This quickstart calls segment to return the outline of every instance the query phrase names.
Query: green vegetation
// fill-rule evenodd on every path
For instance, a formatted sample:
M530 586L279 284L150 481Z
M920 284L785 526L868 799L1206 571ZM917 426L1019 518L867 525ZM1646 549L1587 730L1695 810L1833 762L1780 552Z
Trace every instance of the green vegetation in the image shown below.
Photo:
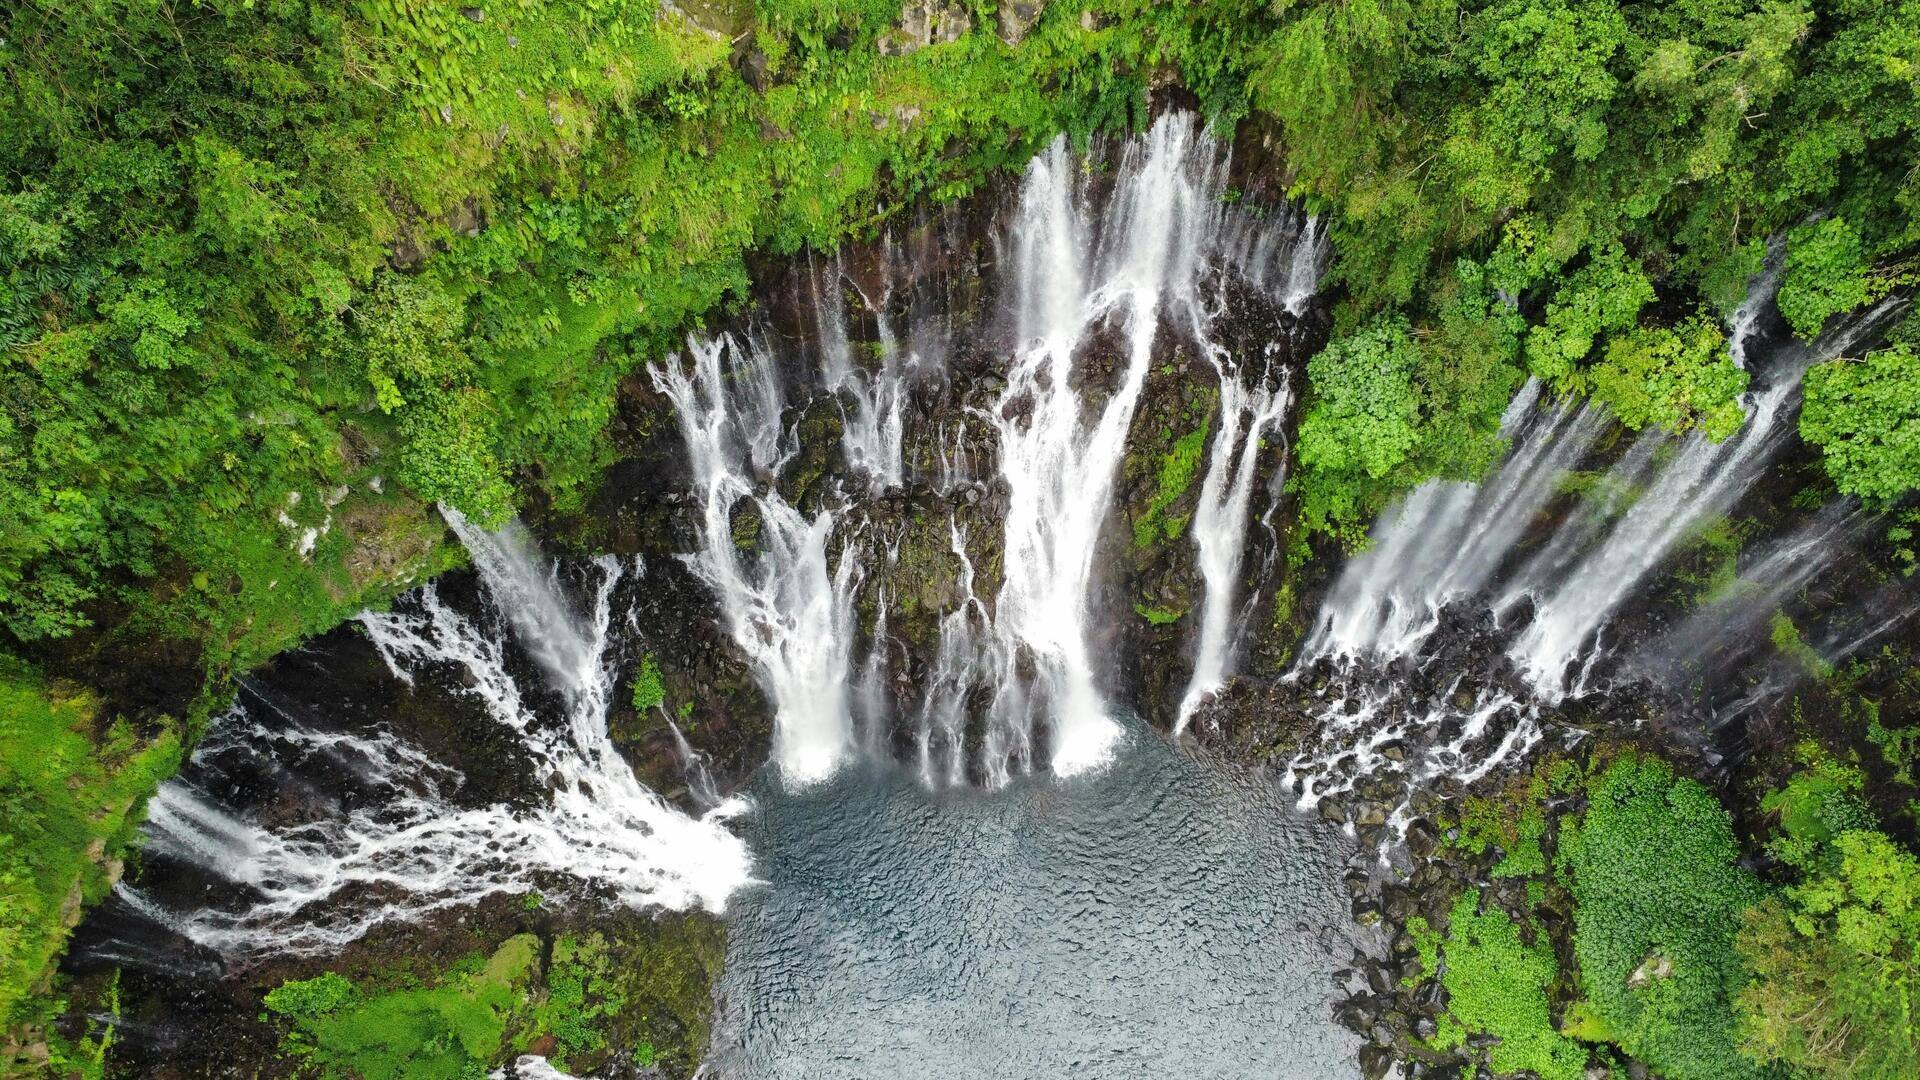
M1444 962L1442 982L1447 992L1447 1013L1432 1042L1444 1050L1462 1045L1469 1035L1482 1034L1498 1037L1488 1054L1488 1064L1496 1075L1530 1071L1544 1080L1580 1080L1588 1057L1579 1043L1559 1033L1554 1027L1546 988L1556 980L1558 969L1552 948L1543 940L1524 942L1520 927L1498 907L1481 913L1478 892L1469 889L1456 900L1449 916L1449 929L1441 952Z
M1611 339L1601 362L1591 370L1595 397L1607 404L1626 427L1636 430L1651 424L1677 432L1698 426L1710 439L1721 440L1738 430L1746 418L1739 399L1749 380L1746 372L1734 364L1727 352L1725 336L1711 317L1700 314L1675 327L1642 327Z
M643 657L634 678L631 700L634 708L643 713L663 706L666 699L666 691L658 663L651 654Z
M1577 787L1581 779L1578 767L1564 758L1546 761L1530 775L1518 777L1503 790L1492 796L1470 795L1462 800L1457 824L1459 834L1452 847L1469 855L1478 856L1497 848L1503 855L1488 871L1493 877L1527 878L1543 874L1549 866L1542 843L1548 828L1546 805L1550 795L1563 794Z
M499 1055L506 1026L538 961L539 940L528 933L509 939L490 957L473 956L433 986L364 991L333 971L313 979L287 983L266 995L265 1004L271 1012L287 1019L292 1027L285 1044L288 1054L307 1060L322 1076L367 1080L471 1080L485 1075L485 1067Z
M22 668L0 657L0 1030L46 1018L35 1007L35 997L46 990L53 966L84 906L98 900L111 885L141 819L147 794L179 765L180 743L175 732L142 733L123 719L102 715L97 700L83 691L43 684Z
M0 197L0 332L8 345L0 423L0 623L22 641L132 625L246 665L433 565L432 501L493 521L537 487L562 506L578 505L608 460L604 432L618 380L744 286L747 251L791 252L871 230L917 197L956 198L1053 137L1140 124L1150 83L1174 76L1221 122L1252 118L1280 136L1296 192L1333 213L1334 282L1348 291L1334 348L1313 373L1299 478L1311 525L1350 536L1387 497L1430 475L1471 475L1491 458L1500 410L1524 363L1562 392L1598 392L1631 422L1730 430L1738 377L1709 350L1707 319L1639 327L1657 297L1691 297L1725 311L1775 233L1788 238L1781 307L1802 332L1914 279L1916 181L1906 153L1920 120L1913 80L1920 15L1912 2L1632 4L1614 0L1141 4L1136 0L1049 4L1017 45L1001 40L990 4L970 8L957 40L904 48L894 3L526 4L479 14L407 0L344 6L309 0L168 7L95 0L22 8L0 48L9 75ZM383 522L410 520L399 557Z
M313 978L285 983L265 995L266 1014L283 1026L282 1052L319 1076L355 1080L477 1077L535 1046L559 1067L583 1071L600 1068L613 1053L629 1051L676 1076L690 1075L705 1053L711 1009L711 984L719 969L722 932L716 924L698 918L623 916L590 933L560 935L547 942L529 932L510 937L490 954L474 953L427 977L385 972L358 981L330 971Z
M583 507L612 455L607 430L621 382L746 291L749 256L789 255L874 233L917 202L963 197L1053 139L1140 127L1151 87L1180 86L1221 131L1237 123L1280 150L1286 175L1264 177L1326 214L1333 236L1334 341L1310 362L1292 480L1305 529L1357 545L1375 513L1424 479L1478 477L1500 452L1501 411L1529 373L1557 396L1592 395L1632 426L1733 433L1747 376L1728 360L1719 326L1778 237L1786 244L1778 307L1799 335L1920 281L1920 0L1197 0L1055 0L1015 42L1001 37L994 3L969 3L957 38L909 49L895 2L529 0L483 9L413 0L204 0L198 4L26 0L0 34L0 404L0 989L0 1017L26 1016L77 910L104 890L145 798L182 752L166 724L143 730L8 656L72 678L131 647L229 676L453 563L435 503L490 523L529 503L565 512ZM1584 1023L1673 1080L1755 1075L1733 1051L1742 974L1732 929L1761 895L1712 796L1649 759L1623 758L1591 782L1592 809L1554 845L1547 815L1467 810L1462 843L1504 852L1492 873L1572 889ZM321 1072L460 1076L505 1051L536 1007L570 1055L640 1047L664 1063L696 1061L705 1030L676 1022L615 1038L621 1015L688 1016L658 1003L704 984L707 959L631 971L580 938L550 974L480 961L429 986L326 985L274 991L301 1054ZM1880 879L1905 872L1845 822L1811 829L1791 785L1780 809L1804 883L1763 908L1748 1029L1768 1058L1832 1073L1902 992L1885 935L1848 942L1842 928L1897 916ZM1838 489L1886 510L1920 485L1920 323L1886 348L1810 370L1800 428ZM1462 1029L1514 1031L1513 1068L1561 1069L1564 1044L1539 1035L1537 950L1491 912L1460 929L1461 979L1501 955L1508 1004L1461 983ZM1181 536L1208 426L1171 440L1133 539L1142 547ZM1777 1028L1796 1003L1854 969L1863 1000L1820 999L1832 1012L1798 1044ZM666 705L650 656L633 677L637 710ZM1781 615L1771 640L1822 677L1797 629ZM1883 751L1911 765L1909 729L1881 725ZM1913 566L1911 510L1887 534ZM741 543L757 543L758 519L740 515Z
M1134 606L1135 612L1146 620L1150 625L1157 626L1169 625L1179 620L1186 614L1185 610L1179 610L1147 605L1148 604L1136 602Z
M1405 930L1414 947L1419 963L1419 973L1402 980L1405 985L1415 985L1437 974L1440 949L1445 937L1433 929L1424 915L1414 915L1406 921Z
M1732 431L1740 375L1713 349L1704 318L1642 324L1649 311L1732 310L1776 234L1788 244L1779 306L1801 334L1911 281L1920 233L1909 147L1920 124L1920 94L1909 75L1920 56L1920 7L1910 2L1636 4L1610 0L1492 0L1488 2L1291 4L1246 78L1249 104L1280 122L1298 188L1335 210L1333 278L1349 291L1335 337L1384 362L1340 377L1315 377L1307 414L1345 415L1357 399L1367 400L1366 422L1347 439L1347 453L1302 453L1299 488L1313 526L1349 537L1396 492L1424 478L1468 472L1477 454L1413 453L1413 437L1439 427L1491 439L1500 413L1470 388L1520 359L1559 393L1596 393L1631 423ZM1465 321L1448 311L1477 276L1509 300ZM1409 330L1384 354L1378 312L1398 310ZM1453 352L1455 363L1422 367L1403 350Z
M1903 343L1867 354L1862 360L1837 359L1814 366L1805 376L1805 399L1799 422L1801 437L1821 450L1827 472L1842 492L1882 504L1920 486L1920 354L1910 345Z
M1730 818L1709 791L1657 759L1626 754L1588 783L1589 808L1577 824L1562 823L1558 859L1575 902L1573 944L1583 990L1594 1014L1623 1049L1671 1080L1714 1080L1761 1075L1738 1051L1733 1003L1745 981L1745 971L1732 943L1742 912L1763 898L1759 881L1741 866Z
M1740 996L1747 1050L1760 1059L1785 1063L1817 1076L1858 1080L1891 1080L1920 1074L1920 860L1878 831L1849 830L1831 838L1834 861L1810 873L1804 882L1748 911L1737 943L1756 980Z
M1154 491L1145 510L1133 524L1134 545L1139 548L1151 547L1162 539L1175 540L1185 531L1190 515L1167 516L1167 510L1191 488L1205 454L1211 422L1210 416L1203 416L1198 427L1174 440L1169 450L1159 461Z

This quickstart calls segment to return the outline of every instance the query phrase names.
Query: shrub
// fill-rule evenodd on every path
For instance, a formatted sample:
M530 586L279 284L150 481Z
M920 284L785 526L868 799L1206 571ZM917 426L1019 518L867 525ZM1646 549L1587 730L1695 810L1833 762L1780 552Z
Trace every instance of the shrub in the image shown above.
M1920 486L1920 357L1910 345L1902 344L1868 354L1863 360L1838 359L1817 365L1807 371L1799 430L1804 439L1821 450L1824 468L1842 492L1871 500L1892 500Z
M1670 766L1656 759L1629 755L1617 760L1589 784L1589 809L1577 825L1563 826L1558 854L1575 901L1574 947L1583 987L1596 1015L1623 1048L1671 1080L1733 1080L1761 1075L1760 1068L1738 1052L1733 1002L1746 978L1732 941L1742 912L1763 896L1757 879L1738 865L1738 853L1729 815L1700 783L1675 776Z
M1609 340L1602 362L1590 372L1595 396L1608 405L1625 426L1636 431L1650 424L1677 432L1696 427L1715 442L1735 433L1746 420L1740 399L1749 377L1727 354L1725 336L1711 318L1701 314L1674 327L1643 327Z
M1789 234L1784 278L1777 296L1777 306L1795 332L1806 339L1816 336L1830 316L1862 306L1869 300L1869 271L1860 235L1843 217L1830 217L1793 229Z
M1500 1040L1490 1050L1487 1063L1500 1075L1530 1070L1543 1080L1581 1080L1588 1055L1579 1043L1560 1034L1553 1025L1546 988L1554 982L1558 971L1553 949L1542 939L1530 945L1523 941L1519 926L1498 907L1479 913L1479 893L1471 889L1455 900L1441 954L1444 966L1442 980L1447 993L1447 1013L1433 1042L1441 1048L1459 1047L1470 1034L1489 1034Z

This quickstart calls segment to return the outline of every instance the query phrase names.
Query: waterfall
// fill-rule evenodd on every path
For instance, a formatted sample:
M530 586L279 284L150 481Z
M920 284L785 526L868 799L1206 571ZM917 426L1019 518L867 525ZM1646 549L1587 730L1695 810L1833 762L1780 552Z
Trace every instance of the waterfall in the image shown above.
M1738 367L1746 368L1746 343L1758 327L1760 318L1776 297L1784 270L1785 248L1785 234L1776 234L1767 241L1766 253L1761 270L1748 281L1745 298L1727 318L1727 340L1729 356Z
M838 257L830 273L809 276L817 331L821 349L821 373L826 389L840 399L843 421L842 446L850 467L865 473L870 483L879 488L899 488L905 480L903 455L905 382L898 345L885 316L886 297L876 301L861 297L878 315L881 331L879 371L870 372L856 364L838 291L848 283Z
M1605 410L1595 405L1537 410L1542 386L1532 379L1519 390L1503 417L1502 432L1514 441L1509 455L1483 483L1431 482L1415 490L1374 529L1373 545L1343 568L1302 655L1384 658L1412 653L1437 628L1442 607L1485 590L1523 533L1557 491L1557 481L1591 449L1608 424Z
M1743 398L1748 423L1723 442L1647 429L1604 473L1586 474L1584 496L1563 491L1563 482L1602 446L1614 423L1598 404L1544 404L1538 383L1523 385L1502 420L1510 451L1482 483L1428 482L1381 516L1370 549L1350 560L1334 583L1288 679L1318 721L1318 729L1288 766L1288 778L1308 805L1373 775L1464 784L1547 737L1548 708L1598 689L1596 679L1617 669L1640 675L1704 660L1658 644L1622 659L1604 637L1624 606L1645 592L1656 569L1708 522L1735 509L1789 441L1802 373L1813 363L1845 352L1885 323L1898 304L1890 301L1839 324L1810 347L1789 341L1762 351L1761 383ZM1707 608L1683 624L1710 636L1748 632L1829 563L1836 542L1857 527L1857 516L1842 507L1821 514L1749 567L1735 592L1750 599ZM1774 284L1764 272L1749 284L1755 295L1735 325L1753 326ZM1770 675L1734 712L1751 708L1790 683ZM1828 631L1813 647L1845 650L1881 631L1870 627L1845 641ZM1434 672L1461 671L1452 681L1436 682ZM1460 617L1448 625L1442 614L1457 605Z
M853 750L855 744L848 689L853 624L851 599L860 569L852 545L843 545L837 565L830 568L827 545L837 518L825 510L808 519L771 489L756 494L751 448L769 423L777 430L779 419L755 412L754 401L753 356L731 333L707 340L688 339L688 363L675 356L649 369L655 386L673 401L693 469L702 547L688 563L720 600L725 623L775 707L774 759L789 783L808 784L827 778ZM734 536L734 510L749 501L759 516L758 554L743 554ZM723 353L730 358L735 382L730 392L722 366ZM758 475L777 476L777 468Z
M1191 527L1205 590L1193 671L1177 713L1174 731L1178 736L1202 703L1225 683L1235 643L1234 622L1252 491L1263 437L1280 425L1291 398L1285 377L1276 390L1257 383L1249 386L1224 354L1210 354L1220 380L1220 423L1209 450L1209 464Z
M1037 702L1051 720L1052 769L1067 776L1105 761L1121 733L1101 693L1088 643L1089 594L1095 551L1166 305L1195 306L1202 261L1219 237L1225 156L1187 114L1170 114L1157 121L1144 141L1128 145L1109 211L1097 224L1087 212L1063 137L1029 167L1011 237L1020 342L1005 391L991 417L1000 435L1000 471L1011 495L1006 523L1003 585L996 600L993 627L1005 656L1024 652L1034 663L1030 681L1009 668L995 701L1000 725L1029 722ZM1125 363L1102 408L1087 418L1074 387L1074 356L1091 330L1110 322L1125 334Z
M750 859L744 844L723 826L743 805L726 801L702 818L689 817L640 784L608 736L606 718L616 675L608 654L614 592L628 570L610 557L591 565L592 609L582 620L517 525L492 534L447 511L449 524L469 547L493 613L532 658L548 687L527 687L509 670L508 638L452 610L429 584L390 612L363 612L359 622L396 680L408 686L429 672L451 672L494 722L514 732L531 763L529 806L461 806L454 798L464 779L391 730L358 733L317 732L284 713L263 721L272 700L256 696L217 720L184 774L162 785L148 816L149 849L241 887L247 901L235 911L208 904L177 912L123 883L118 890L129 902L204 945L226 953L335 951L383 922L409 920L494 895L556 890L556 881L572 881L583 894L607 895L624 905L723 910L731 893L749 879ZM214 798L200 780L224 778L230 762L257 769L277 745L298 758L324 753L370 794L340 814L272 828ZM550 688L565 702L559 728L535 714L527 701Z
M1592 645L1593 636L1665 557L1711 515L1723 513L1756 481L1791 436L1801 375L1815 361L1839 355L1870 331L1893 308L1889 302L1827 336L1811 348L1787 347L1771 375L1772 384L1744 396L1747 421L1740 431L1717 444L1696 431L1680 438L1676 453L1599 545L1556 582L1523 581L1517 586L1534 600L1534 619L1507 653L1539 694L1549 700L1586 690L1585 681L1570 671Z
M877 561L872 524L903 496L929 489L952 507L990 497L999 541L993 588L977 586L960 519L948 521L958 579L941 610L922 698L905 712L923 778L938 786L977 776L993 787L1040 765L1069 776L1107 761L1122 732L1102 686L1111 674L1093 639L1105 629L1096 597L1099 550L1112 515L1126 444L1157 350L1188 340L1216 367L1223 409L1194 527L1207 593L1195 647L1199 662L1187 712L1226 680L1236 645L1243 552L1264 438L1279 428L1290 396L1269 355L1236 357L1208 336L1225 311L1228 272L1296 312L1315 287L1327 254L1319 220L1289 206L1269 216L1227 201L1228 150L1187 114L1168 114L1122 148L1111 172L1084 169L1061 137L1028 164L998 242L1007 338L975 340L969 359L1002 364L988 395L965 402L965 419L914 426L909 393L924 374L929 396L945 385L952 312L929 313L900 248L889 238L862 271L838 258L808 267L798 296L810 309L817 353L775 369L751 334L690 340L685 353L651 369L654 384L673 401L692 464L701 543L690 564L718 598L724 622L776 708L774 760L790 783L818 781L860 747L879 750L889 592L876 586L862 600L875 614L865 663L855 666L853 599ZM824 496L809 518L774 490L793 451L784 418L811 406L811 392L832 397L842 417L841 452L868 483ZM879 363L862 363L848 323L848 308L860 311ZM735 538L744 514L759 522L752 555ZM936 258L923 231L920 257Z

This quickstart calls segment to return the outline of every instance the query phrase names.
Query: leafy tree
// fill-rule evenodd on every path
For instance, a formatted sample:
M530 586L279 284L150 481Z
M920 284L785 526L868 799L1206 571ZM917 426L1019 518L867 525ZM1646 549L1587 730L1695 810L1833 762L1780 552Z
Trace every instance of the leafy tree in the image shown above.
M1821 450L1825 469L1842 492L1871 500L1891 500L1920 486L1920 355L1908 344L1899 344L1857 360L1838 359L1813 366L1805 375L1803 408L1798 422L1802 438Z
M1796 333L1811 340L1831 316L1865 305L1870 296L1869 274L1859 233L1842 218L1830 217L1795 229L1789 234L1784 277L1777 298L1778 307Z
M1636 430L1651 424L1676 432L1698 427L1708 438L1718 441L1739 430L1746 418L1740 401L1749 377L1728 355L1725 336L1714 319L1700 314L1674 327L1642 327L1610 339L1601 362L1590 371L1594 396L1607 404L1626 427Z
M1634 327L1640 310L1655 297L1652 283L1638 265L1628 259L1617 245L1594 251L1588 263L1565 278L1548 304L1544 321L1527 334L1526 353L1531 372L1563 393L1584 393L1589 386L1587 373L1580 366L1602 334L1625 331Z
M1745 1051L1762 1061L1776 1061L1834 1080L1893 1080L1920 1074L1920 861L1882 833L1859 829L1840 834L1831 841L1839 863L1746 912L1737 946L1757 978L1740 996Z
M1404 318L1382 317L1348 337L1334 341L1307 363L1313 397L1299 427L1298 454L1303 469L1315 480L1316 505L1309 510L1325 519L1352 517L1369 483L1381 480L1406 459L1417 441L1421 402L1414 380L1420 362Z

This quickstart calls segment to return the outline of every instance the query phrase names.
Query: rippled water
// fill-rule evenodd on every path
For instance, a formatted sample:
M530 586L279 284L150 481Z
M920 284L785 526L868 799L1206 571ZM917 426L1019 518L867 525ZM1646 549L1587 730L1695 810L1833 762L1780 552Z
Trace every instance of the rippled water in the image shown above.
M847 770L831 783L793 794L763 779L746 830L763 884L740 895L733 918L712 1065L721 1077L893 1078L1164 1077L1304 1079L1357 1076L1354 1038L1330 1020L1332 974L1349 957L1339 835L1298 815L1267 780L1187 760L1157 738L1136 730L1109 769L1064 781L1034 776L997 792L925 790L910 771L879 765Z

